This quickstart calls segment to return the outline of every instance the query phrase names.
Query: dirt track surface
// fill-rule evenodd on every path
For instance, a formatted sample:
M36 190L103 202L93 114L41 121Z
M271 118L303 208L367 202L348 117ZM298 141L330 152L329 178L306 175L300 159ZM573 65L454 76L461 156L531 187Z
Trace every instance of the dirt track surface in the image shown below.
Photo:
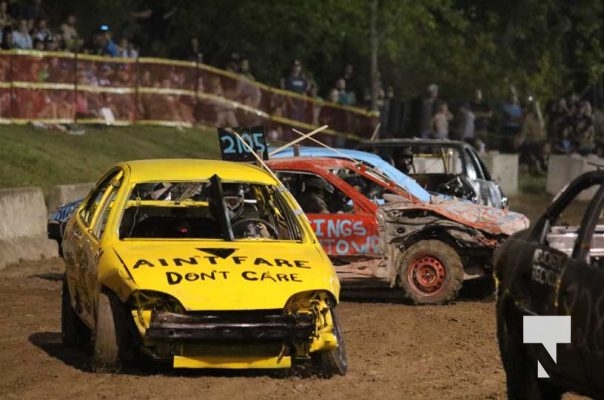
M90 373L88 354L82 349L64 347L61 343L60 328L60 296L63 265L60 258L33 263L22 263L0 272L0 308L3 313L0 329L0 399L190 399L194 398L223 399L359 399L367 398L394 399L505 399L505 376L499 358L495 337L494 301L464 299L451 306L431 307L415 307L397 303L354 299L343 301L339 307L350 367L347 376L328 379L289 377L275 377L262 373L246 373L190 371L155 371L147 369L139 369L116 375Z

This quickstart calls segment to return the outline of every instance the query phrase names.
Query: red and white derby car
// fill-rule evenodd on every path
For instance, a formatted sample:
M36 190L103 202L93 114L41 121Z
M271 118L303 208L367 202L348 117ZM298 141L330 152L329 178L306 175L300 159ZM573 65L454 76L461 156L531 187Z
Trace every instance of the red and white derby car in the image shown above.
M464 280L483 276L492 270L491 262L493 250L511 234L528 226L528 219L521 214L456 200L429 196L430 202L424 201L394 183L377 171L351 160L333 158L294 157L268 160L267 164L303 206L309 190L309 182L323 181L325 190L321 193L328 208L319 212L303 208L315 231L316 235L335 265L343 285L368 287L377 285L402 288L406 297L417 304L440 304L449 302L455 298Z

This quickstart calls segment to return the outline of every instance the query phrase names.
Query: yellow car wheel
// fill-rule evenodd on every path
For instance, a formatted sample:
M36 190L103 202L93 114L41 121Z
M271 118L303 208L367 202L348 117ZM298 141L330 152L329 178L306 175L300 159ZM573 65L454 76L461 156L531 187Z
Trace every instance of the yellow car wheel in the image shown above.
M90 338L90 333L88 328L79 317L71 305L71 298L67 281L65 275L63 279L62 294L61 321L61 331L63 344L69 346L80 345L88 342Z
M118 372L124 366L126 359L126 355L130 350L131 342L127 322L127 314L124 306L115 295L101 291L99 295L97 307L96 325L94 335L94 350L93 367L96 372Z
M338 347L332 350L318 352L315 356L315 362L319 370L319 375L326 377L330 377L334 375L345 375L347 371L348 365L346 351L342 333L335 309L331 308L330 311L333 324L333 332L337 339L338 343Z

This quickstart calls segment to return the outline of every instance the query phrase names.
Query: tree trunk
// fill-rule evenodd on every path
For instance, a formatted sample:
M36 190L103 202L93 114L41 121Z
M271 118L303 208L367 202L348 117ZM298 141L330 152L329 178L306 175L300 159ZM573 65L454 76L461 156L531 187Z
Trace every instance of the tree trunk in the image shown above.
M380 79L378 67L378 51L379 41L377 29L377 24L378 0L370 0L370 72L371 94L371 111L378 111L378 104L377 104L379 89L379 79Z

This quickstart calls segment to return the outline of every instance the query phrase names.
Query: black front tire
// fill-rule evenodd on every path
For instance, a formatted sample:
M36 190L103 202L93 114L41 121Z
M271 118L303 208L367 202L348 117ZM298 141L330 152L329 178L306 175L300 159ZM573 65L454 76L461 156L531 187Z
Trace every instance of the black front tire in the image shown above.
M70 294L66 276L63 277L62 293L61 316L61 329L62 341L64 345L73 346L82 345L88 342L90 338L90 331L74 310L71 304L71 296Z
M316 353L315 357L319 375L325 377L331 377L335 375L339 375L344 376L346 373L348 368L348 364L344 340L340 324L339 323L335 309L330 309L333 326L333 332L337 339L338 345L336 349Z
M96 322L94 337L93 369L97 372L119 372L130 358L132 351L132 342L130 332L128 328L129 324L129 316L125 307L115 295L107 292L101 291L98 298Z

